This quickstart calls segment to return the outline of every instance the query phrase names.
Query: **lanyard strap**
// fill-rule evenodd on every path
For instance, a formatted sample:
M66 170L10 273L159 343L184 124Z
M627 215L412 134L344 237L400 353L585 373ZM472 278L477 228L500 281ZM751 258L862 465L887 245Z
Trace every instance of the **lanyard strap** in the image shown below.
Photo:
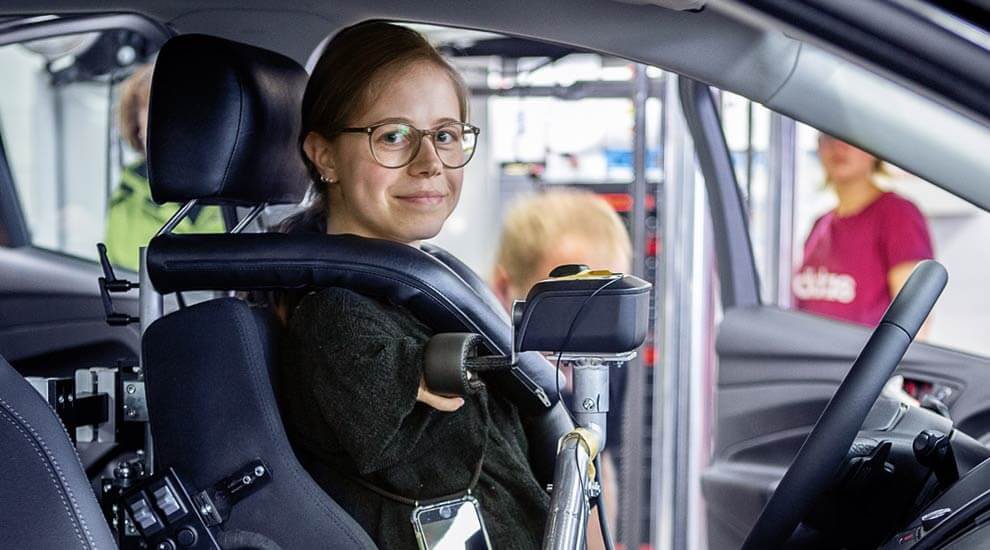
M470 495L479 480L488 444L488 439L491 421L487 400L482 397L482 415L485 425L482 436L481 454L476 464L472 477L468 486L464 491L449 494L424 500L413 499L387 491L369 482L358 475L352 476L355 481L364 487L380 496L398 503L415 507L422 505L429 505Z
M411 499L382 489L358 476L353 476L353 479L361 485L380 496L399 503L415 507L422 505L428 505L458 498L465 496L470 495L479 480L484 457L484 446L483 448L482 455L476 464L472 478L466 490L424 500Z

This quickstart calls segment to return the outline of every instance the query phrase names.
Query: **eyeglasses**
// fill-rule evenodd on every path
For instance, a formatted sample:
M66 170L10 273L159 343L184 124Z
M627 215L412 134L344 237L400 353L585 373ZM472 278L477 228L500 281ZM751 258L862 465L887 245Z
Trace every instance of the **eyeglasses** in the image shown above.
M340 133L367 133L369 140L369 145L374 159L382 166L388 168L401 168L411 163L419 153L423 138L429 136L441 164L450 169L456 169L465 166L473 157L480 129L472 125L459 122L450 122L431 130L422 130L404 123L384 122L368 127L339 129Z

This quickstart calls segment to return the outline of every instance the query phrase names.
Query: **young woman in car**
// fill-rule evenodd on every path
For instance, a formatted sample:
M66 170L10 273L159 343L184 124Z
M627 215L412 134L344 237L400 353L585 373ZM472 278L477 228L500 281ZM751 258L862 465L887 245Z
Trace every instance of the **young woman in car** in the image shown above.
M463 495L468 488L479 503L492 545L498 548L537 548L541 542L549 498L531 472L527 444L517 409L501 396L484 392L462 399L437 396L424 387L422 372L424 346L432 333L405 309L345 290L332 288L305 296L290 310L278 381L288 429L314 477L362 525L381 548L417 548L410 518L415 502ZM311 230L389 240L413 246L436 235L458 202L465 164L470 160L478 129L468 124L468 91L457 73L418 32L386 23L367 23L344 29L329 42L310 79L303 100L301 148L313 180L313 205L288 223L287 231Z
M914 204L895 193L882 190L876 183L875 176L882 171L882 161L866 152L826 134L819 135L819 157L825 172L827 182L838 198L838 207L817 219L805 243L803 263L793 281L793 289L798 309L834 318L875 326L918 262L933 257L933 248L924 216Z

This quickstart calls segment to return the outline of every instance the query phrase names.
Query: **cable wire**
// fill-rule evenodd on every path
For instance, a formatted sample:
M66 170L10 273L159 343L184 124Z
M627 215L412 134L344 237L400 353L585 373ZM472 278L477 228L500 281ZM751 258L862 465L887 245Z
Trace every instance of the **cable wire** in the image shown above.
M595 457L596 479L599 485L601 491L597 499L596 506L601 531L606 550L615 550L613 539L607 517L607 512L604 494L603 485L600 480L601 466L600 455Z
M575 328L589 302L603 290L622 279L618 277L605 282L589 295L582 303L571 322L557 356L555 367L557 371L556 382L556 392L558 401L563 401L560 385L561 369L560 364L563 354L569 343ZM598 509L599 519L603 537L607 550L615 550L607 520L604 515L604 488L599 481L599 494L596 505ZM565 410L575 428L578 424L569 407L565 406ZM594 459L594 466L596 470L596 481L599 480L600 464L598 455ZM584 477L579 470L578 475L581 485L583 494L587 495L587 490L584 481ZM577 455L578 449L575 445L575 462L577 465Z

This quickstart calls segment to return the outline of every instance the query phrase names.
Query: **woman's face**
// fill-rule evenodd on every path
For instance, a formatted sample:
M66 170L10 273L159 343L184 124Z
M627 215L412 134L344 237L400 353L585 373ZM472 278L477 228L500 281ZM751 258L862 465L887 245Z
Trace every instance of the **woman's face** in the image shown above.
M836 138L821 133L818 143L818 154L826 174L828 181L839 185L852 181L868 180L873 174L876 162L876 157Z
M382 167L372 156L367 135L362 133L343 133L327 144L328 149L323 157L318 156L316 164L324 176L330 180L328 197L330 202L328 233L348 233L412 244L436 236L458 202L463 178L463 169L450 169L443 166L429 137L424 138L418 153L411 163L401 168L393 169ZM349 118L350 127L367 127L386 120L403 122L420 129L433 129L449 121L460 121L460 104L453 84L446 72L431 63L421 62L380 78L373 100L360 112Z

